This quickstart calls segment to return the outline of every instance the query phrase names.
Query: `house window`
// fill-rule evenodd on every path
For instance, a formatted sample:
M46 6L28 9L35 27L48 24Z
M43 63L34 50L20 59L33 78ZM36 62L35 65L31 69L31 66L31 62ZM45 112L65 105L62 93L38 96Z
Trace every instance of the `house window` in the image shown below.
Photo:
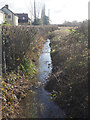
M11 18L11 15L8 15L8 18Z
M25 20L25 17L23 17L23 20Z

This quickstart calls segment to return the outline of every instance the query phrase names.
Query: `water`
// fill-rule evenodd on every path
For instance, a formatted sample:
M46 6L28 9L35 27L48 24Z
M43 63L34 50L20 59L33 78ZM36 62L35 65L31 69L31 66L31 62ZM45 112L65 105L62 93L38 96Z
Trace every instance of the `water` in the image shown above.
M44 86L46 82L46 80L51 72L52 72L52 63L50 53L51 50L49 44L50 44L50 40L48 39L47 39L45 44L40 55L39 61L39 65L37 69L38 71L38 73L37 78L40 84L42 84L44 85L38 85L40 86L36 88L33 88L32 90L32 94L31 92L27 94L29 95L27 97L24 101L24 105L22 105L22 107L25 111L24 110L23 116L26 118L64 118L65 116L64 112L56 105L55 104L51 98L50 95L51 94L47 92L44 88Z
M45 83L47 78L48 78L50 72L51 74L52 70L52 63L50 53L51 50L49 44L50 44L50 40L48 38L44 46L40 55L39 61L39 65L38 70L39 74L37 76L39 81Z

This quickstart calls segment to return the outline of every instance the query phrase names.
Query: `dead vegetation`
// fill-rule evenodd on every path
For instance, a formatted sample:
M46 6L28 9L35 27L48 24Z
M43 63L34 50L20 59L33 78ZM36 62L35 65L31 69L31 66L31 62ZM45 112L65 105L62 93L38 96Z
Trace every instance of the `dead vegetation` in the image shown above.
M15 118L16 116L20 116L19 114L21 110L20 106L19 105L20 103L25 97L27 95L28 89L30 90L34 84L39 84L36 80L35 75L37 74L36 65L38 64L38 60L40 52L44 45L44 39L50 30L51 31L56 30L57 26L47 26L42 27L40 26L20 26L16 27L12 26L3 26L2 29L2 33L3 45L2 47L5 54L5 58L3 58L2 57L3 70L2 68L3 72L2 77L3 77L2 82L2 105L0 109L1 112L2 110L2 115L3 119ZM5 62L4 60L5 59Z
M81 27L76 29L64 28L54 32L55 35L56 36L51 39L51 46L52 50L51 54L53 66L53 71L50 77L50 81L47 82L45 89L46 89L51 92L54 99L57 104L65 110L67 119L68 118L87 118L88 116L88 77L87 79L88 71L88 34L87 27L86 27L82 25ZM51 34L53 34L52 32Z

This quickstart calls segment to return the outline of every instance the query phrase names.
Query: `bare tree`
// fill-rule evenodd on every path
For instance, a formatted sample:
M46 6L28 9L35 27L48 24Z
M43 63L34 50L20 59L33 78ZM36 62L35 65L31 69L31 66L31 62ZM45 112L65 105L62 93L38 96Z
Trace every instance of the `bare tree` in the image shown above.
M27 4L27 1L25 4L29 14L31 21L33 21L34 17L34 10L33 1L31 0L29 0L29 4Z
M34 23L36 20L36 1L34 0Z

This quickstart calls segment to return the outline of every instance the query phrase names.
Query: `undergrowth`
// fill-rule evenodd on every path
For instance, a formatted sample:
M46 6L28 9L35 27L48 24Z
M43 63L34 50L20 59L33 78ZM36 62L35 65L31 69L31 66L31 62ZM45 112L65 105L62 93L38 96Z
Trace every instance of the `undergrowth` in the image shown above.
M33 61L28 60L30 59L24 58L20 64L19 64L18 68L18 72L21 71L30 78L31 78L37 73L36 66L31 62Z
M83 30L80 28L73 30L68 31L69 33L68 35L67 33L67 29L62 28L65 30L61 30L63 29L54 32L55 35L56 33L56 36L51 39L51 47L52 49L51 54L53 66L53 71L50 77L50 79L47 83L45 87L45 89L46 89L51 92L54 99L56 103L62 107L66 113L66 117L71 118L87 118L88 116L88 80L87 76L88 72L88 33L87 28ZM66 30L66 35L65 33Z
M12 71L5 74L2 81L2 91L3 95L2 93L3 97L2 104L3 106L1 110L3 111L2 114L3 112L3 117L6 118L11 116L9 115L16 114L14 113L18 114L18 111L19 110L20 110L19 106L18 105L21 100L25 98L23 97L25 97L27 93L28 87L33 86L33 84L35 81L35 76L37 73L36 67L29 59L25 57L25 59L24 57L22 61L18 66L18 67L16 71ZM16 109L17 109L18 109L17 111Z

